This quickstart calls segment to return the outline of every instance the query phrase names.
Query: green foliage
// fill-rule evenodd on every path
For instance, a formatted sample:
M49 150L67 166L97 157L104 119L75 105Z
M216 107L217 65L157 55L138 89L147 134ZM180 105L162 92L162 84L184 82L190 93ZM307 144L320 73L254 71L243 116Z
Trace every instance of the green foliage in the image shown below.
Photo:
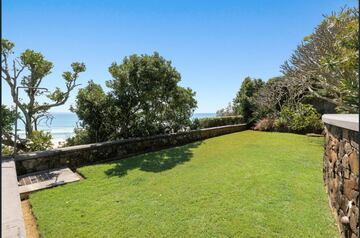
M1 155L4 156L8 156L13 155L14 149L13 149L14 147L9 146L2 144L1 147Z
M74 136L67 139L66 142L66 146L71 146L84 144L88 144L92 142L94 142L90 140L89 132L85 129L77 128L74 130L75 134Z
M234 109L232 103L229 103L227 107L225 108L223 108L219 110L216 112L216 116L220 117L229 116L236 116L236 112L235 114Z
M100 86L90 82L86 88L79 91L76 101L76 105L72 110L77 114L87 132L91 142L152 135L178 131L191 125L191 116L197 104L194 98L195 94L190 88L185 88L178 85L181 79L179 72L171 65L171 62L166 60L157 53L151 55L133 55L124 58L122 64L113 63L108 69L113 78L112 80L105 82L111 91L106 95Z
M2 140L1 149L1 154L4 155L9 155L13 153L13 140L12 142L13 134L13 127L15 123L16 117L16 115L15 110L10 109L5 106L6 105L1 105L0 121L1 131Z
M42 190L30 195L30 202L42 237L60 237L65 238L97 236L102 237L235 237L243 238L258 237L272 238L287 237L340 237L335 222L328 205L327 195L324 190L322 174L323 139L285 133L272 133L245 131L209 139L205 141L151 153L144 154L121 160L78 168L87 179L54 188Z
M317 112L311 105L307 104L300 104L296 108L292 108L285 106L280 113L279 117L275 123L277 128L287 128L291 131L300 133L315 132L321 132L323 126L321 120L321 116Z
M9 109L4 105L1 105L1 115L0 119L1 131L2 135L11 133L13 129L14 123L15 125L16 115L15 110Z
M163 133L166 131L176 131L185 126L191 125L190 118L196 105L195 94L190 88L184 88L177 85L181 79L179 72L172 66L170 61L167 61L156 52L152 55L132 55L125 58L121 64L113 63L108 70L114 79L107 82L107 86L112 90L110 95L112 103L115 107L117 122L120 126L119 137L143 136Z
M322 131L323 125L321 121L321 116L312 105L299 103L296 107L284 106L277 117L271 116L271 115L261 119L256 124L254 128L255 130L266 131L293 132L302 134L307 133L319 133Z
M15 45L14 43L6 39L1 39L1 45L2 53L7 56L8 56L8 55L13 53L13 49Z
M239 91L233 101L233 109L236 115L242 115L244 119L247 123L252 123L254 120L253 115L256 110L257 110L254 99L257 95L258 91L263 87L265 83L260 79L251 79L250 77L246 77L243 81Z
M96 84L92 81L89 81L87 86L84 88L79 90L78 94L76 98L76 107L72 107L71 111L76 113L78 117L82 123L81 126L86 130L86 134L83 129L75 131L78 138L74 138L74 142L80 142L84 141L86 135L93 139L87 139L88 141L95 142L107 140L112 132L114 122L111 116L111 111L108 105L109 101L106 95L100 85Z
M40 99L45 93L41 86L44 78L50 74L53 67L53 63L47 60L42 53L29 49L27 49L17 57L12 54L14 54L13 49L15 44L6 39L1 39L1 54L2 58L1 67L1 72L2 78L9 86L13 101L18 107L22 116L23 123L25 124L25 130L27 139L29 139L33 130L36 130L39 121L45 117L49 116L49 109L52 108L63 105L68 100L71 91L75 89L77 85L76 82L80 73L86 70L85 64L76 62L71 64L72 71L63 72L63 80L65 84L65 90L61 90L58 86L54 91L46 93L47 98L49 98L51 102L43 102L43 99ZM18 98L16 95L18 85L26 89L20 89L25 91L26 98Z
M31 72L30 74L23 77L23 79L22 84L31 87L35 87L38 81L45 77L47 75L51 73L51 69L53 68L53 64L45 59L45 57L39 52L35 52L34 50L26 49L20 56L21 61L24 66Z
M195 118L192 122L190 126L191 131L192 130L196 130L201 128L200 121L198 118Z
M52 147L52 143L51 141L52 137L50 133L51 132L40 131L36 131L34 130L29 138L30 141L27 144L29 151L39 151L46 150Z
M226 117L216 117L202 118L198 119L198 122L199 128L208 128L221 126L238 124L243 123L244 123L244 120L242 116L228 116Z
M359 80L358 76L359 68L359 42L358 37L359 33L358 8L347 8L345 7L338 12L325 17L323 21L318 25L313 33L305 38L303 43L298 47L289 60L282 67L282 71L286 77L296 81L307 89L309 95L329 102L335 105L338 112L347 113L359 113Z

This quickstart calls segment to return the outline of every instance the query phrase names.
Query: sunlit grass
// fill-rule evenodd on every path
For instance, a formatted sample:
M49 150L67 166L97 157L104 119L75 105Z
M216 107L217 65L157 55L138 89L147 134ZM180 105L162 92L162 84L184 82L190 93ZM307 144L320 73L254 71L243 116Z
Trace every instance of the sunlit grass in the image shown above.
M315 138L292 134L245 131L215 138L184 146L147 154L112 163L84 167L79 170L87 179L79 182L35 193L30 198L38 223L41 234L46 237L327 237L339 237L328 204L322 180L322 172L323 138Z

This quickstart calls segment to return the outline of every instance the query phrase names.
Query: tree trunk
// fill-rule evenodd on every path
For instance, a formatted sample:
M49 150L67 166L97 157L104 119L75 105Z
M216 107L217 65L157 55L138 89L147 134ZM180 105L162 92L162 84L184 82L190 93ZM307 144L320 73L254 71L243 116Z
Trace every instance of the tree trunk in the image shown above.
M25 129L26 133L26 138L30 138L31 135L33 131L32 123L32 119L31 116L27 115L25 115L26 121Z

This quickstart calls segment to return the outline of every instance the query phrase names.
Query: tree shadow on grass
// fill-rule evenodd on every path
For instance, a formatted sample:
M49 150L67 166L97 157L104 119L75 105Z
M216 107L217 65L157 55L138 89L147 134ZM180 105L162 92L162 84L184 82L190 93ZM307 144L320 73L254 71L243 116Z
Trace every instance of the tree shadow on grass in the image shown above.
M196 142L182 146L166 149L160 151L143 154L116 161L113 167L105 171L105 174L110 177L115 176L122 176L127 175L128 171L139 168L140 170L148 172L159 172L171 169L175 167L179 164L182 164L188 161L190 161L193 156L192 150L200 145L202 141Z

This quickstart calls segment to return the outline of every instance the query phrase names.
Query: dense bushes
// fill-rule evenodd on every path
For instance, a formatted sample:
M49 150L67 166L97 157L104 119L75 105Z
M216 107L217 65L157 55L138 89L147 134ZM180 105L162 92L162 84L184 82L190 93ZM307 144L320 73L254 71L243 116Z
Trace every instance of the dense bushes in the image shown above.
M299 103L295 109L291 109L290 107L284 107L280 113L280 115L277 121L278 126L276 127L281 127L282 125L287 126L290 131L299 132L318 132L322 130L321 116L317 113L313 106L306 104Z
M241 116L227 116L225 117L213 117L197 119L194 119L191 129L198 129L214 127L237 124L244 123L243 117Z
M274 118L268 117L269 118L264 118L257 122L254 128L254 130L265 131L272 131L276 129L275 126L275 120Z
M101 86L90 81L86 87L80 90L76 98L76 102L72 109L77 115L81 121L81 130L75 131L76 137L68 140L68 144L77 144L85 142L89 143L129 138L134 137L140 137L181 131L191 126L191 116L197 105L195 98L195 92L189 88L185 88L178 85L181 80L181 75L171 63L155 52L153 55L133 55L124 58L121 64L114 63L108 68L113 79L106 81L106 85L109 90L103 90Z
M29 151L37 151L46 150L52 147L52 143L51 141L52 137L50 133L51 132L39 131L32 131L32 132L29 138L29 142L25 145L28 147Z
M331 113L335 111L343 113L358 113L359 94L358 71L359 67L358 58L359 43L358 38L358 8L345 8L340 11L325 17L312 34L306 37L296 49L289 60L280 67L283 75L269 79L265 84L260 80L253 79L248 77L243 80L241 87L235 98L231 107L218 111L222 113L230 111L243 116L246 122L255 124L254 129L269 131L286 131L298 133L321 132L322 126L319 113Z
M239 91L233 101L233 111L234 111L236 115L241 115L244 119L245 122L249 123L253 123L254 121L254 114L257 110L258 108L256 104L254 99L256 98L260 89L264 87L265 83L260 79L253 79L249 77L246 77L243 81Z
M322 131L322 127L321 116L316 111L312 105L299 103L296 108L291 108L287 106L284 107L277 118L268 117L263 119L256 123L254 129L264 131L285 131L299 133L308 133L313 132L318 133Z
M66 146L73 146L75 145L88 144L93 142L90 140L89 131L85 129L81 128L77 128L74 130L75 134L74 136L67 139L66 142Z

